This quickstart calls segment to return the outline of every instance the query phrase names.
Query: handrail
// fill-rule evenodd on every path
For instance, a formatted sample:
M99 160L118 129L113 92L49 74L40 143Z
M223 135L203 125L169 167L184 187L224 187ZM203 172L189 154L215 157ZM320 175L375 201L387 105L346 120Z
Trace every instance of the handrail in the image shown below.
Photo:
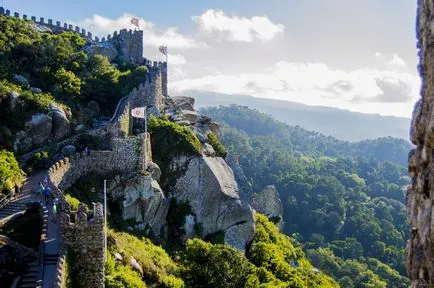
M121 109L120 107L125 103L123 103L129 96L129 94L121 98L118 102L117 106L111 119L110 118L110 122L114 123L112 122L117 118L117 114L118 114L120 109Z

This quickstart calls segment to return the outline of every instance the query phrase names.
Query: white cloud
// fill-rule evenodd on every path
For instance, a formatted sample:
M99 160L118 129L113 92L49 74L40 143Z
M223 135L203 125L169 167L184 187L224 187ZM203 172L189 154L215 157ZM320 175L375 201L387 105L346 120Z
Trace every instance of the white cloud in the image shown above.
M402 66L406 66L406 62L395 53L392 58L389 63L393 65Z
M386 56L379 52L375 52L375 57L379 59L385 64L390 66L403 67L407 66L407 63L396 53L395 53L391 56Z
M156 47L164 44L172 48L185 48L206 47L204 43L198 41L191 37L179 33L177 27L171 27L165 30L158 30L153 23L145 20L143 18L139 18L140 29L143 30L144 36L144 44L148 46L152 46ZM131 14L124 14L116 19L112 19L95 14L91 18L87 18L74 24L86 29L93 33L102 37L105 37L109 34L113 34L114 31L118 31L122 29L133 29L136 27L130 23L131 18L137 17Z
M330 68L325 63L292 63L280 61L260 73L223 74L180 80L172 83L170 87L172 95L190 89L232 94L246 94L259 97L279 99L299 102L310 105L321 105L337 107L356 111L389 115L399 114L408 116L411 110L410 102L418 97L419 87L419 78L408 73L398 72L391 70L361 69L350 71Z
M284 29L284 25L280 24L275 24L269 20L267 16L255 16L251 18L245 18L233 16L227 16L224 11L209 9L206 12L199 16L193 16L192 18L198 25L201 32L205 34L211 34L216 33L220 36L227 37L228 40L246 42L251 42L256 39L266 41L271 40L279 34L283 34Z
M169 64L172 65L182 65L186 64L186 60L184 56L179 54L169 54Z

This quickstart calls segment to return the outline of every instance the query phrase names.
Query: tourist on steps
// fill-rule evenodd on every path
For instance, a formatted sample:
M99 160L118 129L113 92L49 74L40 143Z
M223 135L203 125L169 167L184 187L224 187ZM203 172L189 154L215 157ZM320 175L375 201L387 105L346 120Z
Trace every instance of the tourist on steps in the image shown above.
M49 186L48 185L45 187L44 194L45 198L45 202L48 206L50 198L51 194L51 190Z
M43 185L41 181L39 181L39 184L37 189L36 192L37 195L43 195L44 190L45 190Z
M14 189L15 187L15 197L18 197L20 190L20 186L19 188L18 184L15 184Z
M53 199L52 215L52 219L53 223L56 223L57 219L57 215L58 199L56 198Z

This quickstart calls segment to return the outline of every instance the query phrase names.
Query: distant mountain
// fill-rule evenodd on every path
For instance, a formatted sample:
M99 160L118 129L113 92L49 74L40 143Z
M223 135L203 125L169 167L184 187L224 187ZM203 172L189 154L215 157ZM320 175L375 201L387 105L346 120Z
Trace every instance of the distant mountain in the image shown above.
M211 107L234 104L247 106L256 109L292 126L300 126L308 130L320 132L325 135L329 135L342 140L351 141L357 141L390 136L408 140L409 134L410 119L390 116L383 116L376 114L367 114L348 111L335 108L316 106L310 106L294 102L260 98L243 95L232 95L201 91L186 91L184 95L196 98L196 107Z

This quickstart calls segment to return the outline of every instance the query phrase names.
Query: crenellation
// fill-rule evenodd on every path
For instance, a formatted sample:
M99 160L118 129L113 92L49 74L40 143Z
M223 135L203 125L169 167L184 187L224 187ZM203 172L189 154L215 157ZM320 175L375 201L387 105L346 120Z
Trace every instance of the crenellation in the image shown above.
M68 24L68 30L74 31L73 30L73 25L72 24Z
M86 30L82 28L81 31L81 35L84 37L86 37Z
M100 40L98 36L95 36L95 41L96 43L100 42Z
M73 30L77 33L80 33L80 27L76 26L75 25L75 30Z
M88 31L87 34L87 38L92 39L92 33Z
M6 15L9 16L10 16L10 10L7 9L6 11Z
M111 38L111 35L109 33L107 36L107 40L108 42Z
M103 42L105 42L106 41L104 36L101 40Z
M61 22L60 21L56 21L56 26L60 28L61 26Z
M68 25L69 24L65 23L64 22L63 29L68 30Z
M14 13L14 17L16 18L20 18L19 13L15 12Z
M44 20L45 22L44 17L40 17L40 21L39 22L40 24L44 24Z
M113 37L117 36L118 34L118 32L116 31L113 32Z
M5 9L2 7L0 7L0 15L4 15L5 13Z
M25 14L23 14L23 20L28 20L27 17L27 15Z
M31 16L31 20L36 23L36 17L35 16Z
M49 26L53 26L53 20L52 19L48 19L48 24Z

